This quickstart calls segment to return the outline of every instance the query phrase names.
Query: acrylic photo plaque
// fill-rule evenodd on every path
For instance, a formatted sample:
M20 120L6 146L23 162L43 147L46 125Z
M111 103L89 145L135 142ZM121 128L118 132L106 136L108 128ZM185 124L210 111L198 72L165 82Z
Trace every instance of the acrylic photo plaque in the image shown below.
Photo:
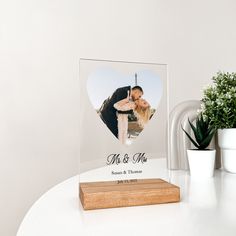
M166 170L167 146L168 110L168 94L167 65L163 64L132 62L80 59L79 75L80 87L80 143L79 147L80 169L80 182L87 182L117 180L125 180L155 178L162 178L167 179Z

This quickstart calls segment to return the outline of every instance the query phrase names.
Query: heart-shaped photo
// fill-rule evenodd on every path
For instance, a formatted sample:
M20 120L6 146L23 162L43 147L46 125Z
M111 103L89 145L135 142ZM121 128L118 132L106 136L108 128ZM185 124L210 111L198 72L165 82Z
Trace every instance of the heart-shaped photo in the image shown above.
M116 138L124 145L131 145L144 129L148 123L152 118L154 114L158 116L158 106L162 96L163 90L162 81L158 75L149 70L135 71L133 73L123 74L111 68L99 68L89 75L87 82L87 90L90 101L98 116L105 123L104 127L107 127Z

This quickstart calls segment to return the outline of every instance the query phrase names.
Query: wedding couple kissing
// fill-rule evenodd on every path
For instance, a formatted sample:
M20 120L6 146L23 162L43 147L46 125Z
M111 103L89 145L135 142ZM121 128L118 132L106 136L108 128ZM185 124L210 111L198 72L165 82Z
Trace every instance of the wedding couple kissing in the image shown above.
M144 93L142 87L138 86L130 87L132 86L125 86L127 87L122 87L115 90L111 97L107 98L103 103L102 107L100 109L100 116L103 121L114 135L120 140L122 144L126 144L128 137L128 114L134 114L140 127L143 128L144 126L149 120L151 116L151 111L150 104L144 99L142 97Z

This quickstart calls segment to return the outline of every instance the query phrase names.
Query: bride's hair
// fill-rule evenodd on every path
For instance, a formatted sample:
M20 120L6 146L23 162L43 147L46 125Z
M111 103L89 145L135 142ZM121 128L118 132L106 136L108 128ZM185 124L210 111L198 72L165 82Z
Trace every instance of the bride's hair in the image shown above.
M150 105L146 107L143 107L139 105L137 105L134 111L138 121L138 124L143 128L146 123L147 125L147 123L149 120L151 116L151 109Z

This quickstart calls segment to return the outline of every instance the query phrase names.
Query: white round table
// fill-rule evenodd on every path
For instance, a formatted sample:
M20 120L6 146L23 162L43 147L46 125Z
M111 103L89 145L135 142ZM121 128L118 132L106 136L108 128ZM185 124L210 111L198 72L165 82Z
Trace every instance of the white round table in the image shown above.
M236 236L236 175L230 174L223 171L217 170L214 178L200 181L195 181L190 178L188 172L182 171L172 171L172 183L181 187L181 202L168 204L133 207L84 211L79 201L78 194L78 176L69 179L54 187L43 195L30 209L24 219L18 231L17 236L100 236L110 235L114 236L133 235L137 236L141 235L180 236L224 236Z

